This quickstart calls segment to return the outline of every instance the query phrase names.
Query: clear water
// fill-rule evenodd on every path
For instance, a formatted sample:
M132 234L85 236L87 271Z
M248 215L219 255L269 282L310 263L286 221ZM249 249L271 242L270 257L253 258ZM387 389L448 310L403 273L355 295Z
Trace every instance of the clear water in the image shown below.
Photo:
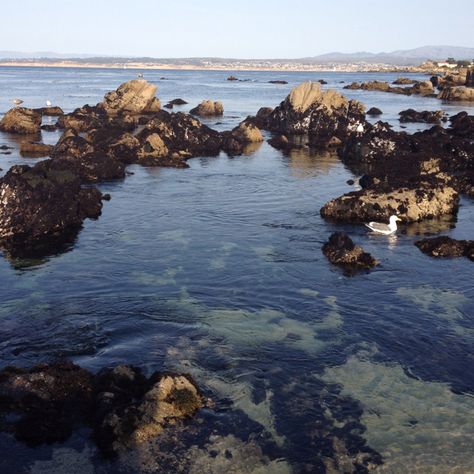
M434 260L421 253L412 243L421 235L439 232L458 238L473 238L474 201L463 199L456 223L440 221L403 227L396 237L370 237L362 226L329 224L318 215L324 202L351 189L345 182L354 176L334 155L298 150L286 156L264 143L251 154L239 157L195 158L186 170L132 167L125 181L100 184L100 189L113 195L98 221L88 220L74 242L62 252L38 261L0 259L0 364L30 365L63 356L93 370L122 362L140 366L148 373L162 369L191 372L215 405L185 427L198 433L176 454L187 464L180 472L324 472L323 456L333 456L340 439L348 450L358 451L359 441L384 456L383 472L435 472L474 472L473 436L474 396L474 308L473 263L466 259ZM206 122L218 130L229 129L262 106L276 106L293 86L305 80L325 79L332 88L342 89L340 81L393 80L397 74L286 73L240 72L233 74L253 82L227 82L228 72L145 71L145 78L158 84L161 103L180 96L190 104L174 110L187 110L205 98L224 101L225 116ZM20 96L28 107L42 106L47 99L69 111L85 103L97 103L107 91L136 75L132 70L110 70L0 68L0 112L8 110L12 98ZM84 431L63 444L29 449L6 435L0 437L0 472L173 472L178 464L164 464L158 447L111 464L101 460ZM343 230L382 262L374 271L349 278L330 265L320 251L323 243L334 230ZM346 95L383 109L382 119L396 125L398 112L409 107L419 110L445 109L450 115L473 106L442 104L435 99L362 91L343 91ZM0 155L0 166L5 171L14 163L35 162L18 156L18 138L0 133L0 143L16 147L11 155ZM55 143L57 132L43 132L44 142ZM270 79L287 79L288 85L267 84ZM231 450L232 459L222 453Z

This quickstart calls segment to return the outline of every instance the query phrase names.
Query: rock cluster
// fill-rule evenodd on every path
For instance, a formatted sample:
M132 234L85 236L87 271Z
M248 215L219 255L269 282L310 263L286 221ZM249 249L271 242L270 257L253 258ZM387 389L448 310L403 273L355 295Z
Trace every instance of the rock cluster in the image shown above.
M41 123L42 117L40 113L34 111L34 110L23 107L16 107L9 110L4 116L0 122L0 129L1 131L19 134L35 134L40 132Z
M412 109L408 109L400 112L400 122L412 122L433 123L431 124L439 123L442 121L446 121L447 119L444 114L444 112L440 110L434 111L425 111L419 112Z
M358 270L371 268L377 265L379 262L368 253L365 252L360 246L356 246L347 234L340 232L336 232L330 236L329 240L322 246L322 251L331 263L342 267L349 272Z
M77 426L85 424L93 428L93 437L104 456L113 456L126 449L140 444L158 435L169 426L192 415L204 405L203 397L193 380L188 376L169 373L155 373L147 379L137 367L122 365L94 374L67 361L50 364L42 364L29 369L8 367L0 371L0 414L3 418L0 430L12 432L17 439L33 446L66 440ZM14 413L15 417L7 418Z
M409 95L416 94L424 96L433 96L435 92L433 85L431 81L415 81L411 87L393 87L387 82L374 80L369 82L361 83L354 82L344 87L344 89L358 90L356 89L371 91L378 91Z

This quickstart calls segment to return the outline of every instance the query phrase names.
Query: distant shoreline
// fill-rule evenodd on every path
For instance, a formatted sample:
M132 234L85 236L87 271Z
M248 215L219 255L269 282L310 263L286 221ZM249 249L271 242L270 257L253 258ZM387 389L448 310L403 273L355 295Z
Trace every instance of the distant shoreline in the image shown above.
M122 63L89 63L70 61L20 61L0 61L0 67L26 67L49 68L59 67L66 68L101 69L160 70L219 71L243 71L282 72L339 72L343 73L352 72L367 72L378 73L382 72L403 73L413 73L432 74L434 71L412 66L395 66L387 65L379 66L342 64L338 66L312 65L296 64L292 67L270 66L230 65L211 65L207 66L186 64L167 64L159 63L155 64L143 63L127 63L126 66Z

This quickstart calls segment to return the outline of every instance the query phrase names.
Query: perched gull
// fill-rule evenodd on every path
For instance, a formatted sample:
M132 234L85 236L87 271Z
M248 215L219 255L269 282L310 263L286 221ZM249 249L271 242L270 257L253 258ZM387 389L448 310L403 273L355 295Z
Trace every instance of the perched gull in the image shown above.
M138 73L138 78L143 78L143 73Z
M359 123L356 129L357 134L362 135L364 132L364 128L362 123Z
M366 226L374 232L383 234L388 235L395 233L397 229L397 225L396 222L401 220L396 215L392 215L389 220L389 224L380 223L374 222L369 222Z
M47 107L51 107L52 106L52 102L50 100L46 100L46 105Z
M24 102L23 100L19 99L15 98L17 99L13 99L12 102L14 105L18 107L20 105Z

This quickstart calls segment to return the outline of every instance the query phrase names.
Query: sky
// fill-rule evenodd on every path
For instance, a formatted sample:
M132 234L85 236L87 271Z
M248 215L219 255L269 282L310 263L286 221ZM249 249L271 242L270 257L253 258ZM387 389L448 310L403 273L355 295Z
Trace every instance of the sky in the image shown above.
M312 56L333 51L350 52L363 51L376 52L409 49L426 45L441 44L474 47L474 0L401 0L395 1L351 0L149 0L16 0L2 2L2 25L0 29L0 50L32 52L45 51L121 56L180 57L293 58Z

